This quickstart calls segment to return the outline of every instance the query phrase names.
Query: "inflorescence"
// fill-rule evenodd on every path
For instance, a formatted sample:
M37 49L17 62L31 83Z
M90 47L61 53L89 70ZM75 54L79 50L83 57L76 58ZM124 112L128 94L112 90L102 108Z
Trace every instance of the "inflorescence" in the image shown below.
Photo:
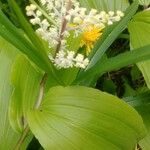
M65 68L70 68L74 67L81 68L86 68L89 62L88 58L86 58L89 54L95 43L100 37L102 34L103 29L107 26L111 25L115 22L119 22L124 15L124 13L118 10L117 12L109 11L107 14L104 10L100 12L95 9L91 9L89 12L86 8L80 6L79 2L76 0L39 0L41 7L35 4L31 4L26 7L26 12L27 16L31 17L30 22L31 24L36 26L36 31L39 36L48 43L50 49L52 49L56 52L53 56L50 52L49 57L51 61L58 69ZM72 31L75 38L80 36L81 38L80 47L85 47L86 53L85 55L71 51L68 48L67 38L71 35Z

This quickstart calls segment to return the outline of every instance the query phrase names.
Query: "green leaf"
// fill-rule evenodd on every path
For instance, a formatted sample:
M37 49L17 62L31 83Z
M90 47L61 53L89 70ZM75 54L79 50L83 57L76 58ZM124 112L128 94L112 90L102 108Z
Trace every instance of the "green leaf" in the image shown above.
M3 13L0 9L0 35L12 44L22 52L28 56L29 58L30 59L38 66L44 70L47 70L48 68L43 61L42 59L41 61L41 57L36 51L36 49L25 36L23 32L16 28L8 19Z
M126 9L129 5L129 1L127 0L80 0L81 4L84 6L85 6L90 9L91 8L96 8L98 10L112 11L121 10L123 11L126 10Z
M45 48L39 38L34 31L31 26L29 22L27 21L18 5L17 4L15 0L9 0L10 6L12 6L12 8L16 15L18 19L18 20L22 27L25 32L35 46L39 48L37 49L36 50L40 53L41 57L43 57L46 61L46 58L48 58L46 53Z
M11 127L9 121L8 115L8 111L10 100L10 98L12 94L12 87L10 84L10 77L11 67L13 62L15 58L17 53L15 52L17 51L16 48L15 48L3 39L0 36L0 131L0 149L3 150L8 150L13 149L19 139L19 138L21 135L20 133L16 133ZM21 148L23 149L21 150L25 150L27 146L30 141L30 137L28 136L27 140L24 142Z
M23 32L20 33L17 28L13 25L3 13L0 9L0 26L1 30L0 31L0 35L10 42L15 46L21 51L25 54L38 66L45 71L53 76L53 78L60 84L64 84L58 78L53 65L52 65L50 60L49 60L48 56L45 51L45 47L41 45L43 44L34 32L30 25L29 24L24 17L21 11L14 0L12 0L10 1L17 15L20 22L29 37L31 41L27 40L25 36L24 34L23 36Z
M129 25L130 39L131 50L145 46L150 44L150 29L149 31L150 27L150 11L145 11L138 13L133 19ZM143 75L147 84L148 88L150 88L150 60L146 60L148 61L144 61L137 64Z
M146 6L150 5L150 0L139 0L140 4Z
M44 46L43 45L43 44L34 31L29 23L24 16L21 10L17 4L15 0L9 0L10 4L12 7L17 16L20 23L23 29L27 35L30 39L31 41L37 49L36 50L40 55L43 59L47 65L48 66L50 67L50 71L51 70L53 69L50 62L48 57Z
M118 54L120 55L107 59L106 59L98 64L97 63L97 67L92 68L86 71L82 72L83 73L79 75L75 82L79 82L83 80L85 80L90 77L96 77L96 76L98 77L102 75L103 73L115 70L116 69L117 69L133 64L140 62L144 60L148 60L150 57L150 53L149 48L150 50L150 45L143 47L137 49L133 51L122 53L124 54Z
M61 87L60 86L51 88L45 97L41 106L38 110L32 110L28 114L28 121L30 128L36 137L45 149L66 150L97 150L101 149L106 150L121 150L119 149L129 150L134 149L136 144L145 134L145 130L142 119L134 109L121 100L116 97L106 93L90 88L78 86L68 87Z
M128 23L137 10L138 8L138 3L136 0L127 10L125 14L125 17L118 23L117 23L110 28L109 29L106 33L104 33L102 37L95 46L95 47L92 52L90 58L91 56L91 60L87 68L87 70L93 67L97 66L97 65L101 60L102 57L107 50L110 46L115 40L118 36L126 27Z
M146 137L139 142L139 144L142 149L143 150L149 150L150 136L150 93L149 91L132 97L126 97L125 100L126 102L134 107L135 107L135 109L139 112L143 119L144 123L146 126L148 133Z
M139 112L142 117L144 121L144 123L146 126L148 133L146 137L142 140L139 142L139 144L142 149L143 150L149 150L150 136L150 103L149 104L137 107L136 108L138 112ZM149 101L150 102L150 98Z
M72 83L76 78L79 71L79 69L74 67L73 68L65 69L63 69L57 70L57 74L59 74L61 80L63 81L65 86L71 85Z
M150 91L147 91L140 94L137 94L133 96L125 97L123 98L125 101L126 102L132 106L134 107L138 107L146 105L149 105L150 101Z
M15 130L19 132L23 131L24 127L26 124L26 114L29 110L33 108L38 97L40 82L42 77L42 73L35 68L29 61L29 60L22 55L19 55L16 59L12 67L11 80L14 90L11 100L9 111L10 121L13 128Z

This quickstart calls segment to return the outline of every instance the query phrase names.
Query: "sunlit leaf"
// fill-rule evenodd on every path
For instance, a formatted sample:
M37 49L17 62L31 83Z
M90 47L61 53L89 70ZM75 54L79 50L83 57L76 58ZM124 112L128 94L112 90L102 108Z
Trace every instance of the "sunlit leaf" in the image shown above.
M21 131L23 130L25 125L26 125L26 119L25 121L27 111L33 108L38 97L40 82L42 74L42 73L35 68L24 55L19 55L15 60L13 67L12 65L11 81L14 88L14 90L13 94L11 98L10 109L9 111L10 119L12 126L16 131Z
M91 88L82 87L80 86L66 87L62 87L58 86L50 89L48 93L45 97L41 106L38 110L31 110L28 115L28 122L31 129L34 134L39 141L45 149L66 150L97 150L101 149L106 150L118 150L122 149L126 150L130 150L134 149L136 144L145 134L145 129L143 125L142 119L134 109L116 97Z
M14 60L16 56L16 49L10 44L0 37L0 149L3 150L8 150L13 149L19 139L21 135L20 133L16 133L11 127L9 121L8 114L8 110L10 101L9 101L12 94L12 87L10 84L10 77L11 67ZM27 137L27 141L24 142L22 146L22 150L25 150L28 143L29 143L28 139Z

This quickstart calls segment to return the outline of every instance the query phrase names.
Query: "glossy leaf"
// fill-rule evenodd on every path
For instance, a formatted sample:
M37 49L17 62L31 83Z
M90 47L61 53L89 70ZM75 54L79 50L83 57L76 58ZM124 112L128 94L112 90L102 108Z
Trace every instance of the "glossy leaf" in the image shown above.
M3 150L8 150L13 149L21 135L20 133L16 133L11 127L9 122L8 111L10 101L9 101L12 94L12 87L10 84L10 77L11 67L15 57L16 57L16 52L17 50L11 45L3 39L0 36L0 149ZM25 150L28 143L29 143L30 137L29 138L28 136L27 141L24 142L21 148L23 149L21 150Z
M145 129L141 118L135 110L124 102L116 97L91 88L82 87L80 86L66 87L62 87L58 86L50 89L48 93L45 97L41 106L38 110L32 110L28 114L28 121L30 128L36 137L45 149L66 150L97 150L101 149L106 150L118 150L122 149L125 150L129 150L134 149L136 144L145 134Z
M14 130L18 131L18 132L23 130L25 125L26 125L26 114L28 111L29 110L33 108L38 97L40 82L42 75L42 73L35 68L24 55L19 55L16 59L12 68L11 78L11 82L14 88L14 91L11 100L10 106L9 113L11 124L14 129Z
M129 25L130 37L131 41L130 46L131 44L131 50L145 46L150 44L150 11L145 11L138 13L133 19ZM144 61L137 64L142 73L144 77L148 87L150 88L150 60L146 60L148 61Z

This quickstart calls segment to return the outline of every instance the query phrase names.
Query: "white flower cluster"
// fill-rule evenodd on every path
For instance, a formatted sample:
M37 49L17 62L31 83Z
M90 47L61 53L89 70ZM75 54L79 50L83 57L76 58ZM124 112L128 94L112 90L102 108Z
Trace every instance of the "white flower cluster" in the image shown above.
M47 19L43 17L42 12L38 10L36 6L34 4L30 4L32 5L26 7L27 15L28 16L33 17L30 19L30 23L34 25L38 25L39 26L37 30L36 31L43 39L49 43L50 48L52 47L54 48L58 43L58 31L59 33L58 27L55 26L50 24L48 20Z
M89 62L88 58L83 58L85 57L81 54L77 54L77 56L74 51L66 51L66 52L62 50L58 52L55 58L52 57L54 56L49 55L50 60L52 61L57 68L61 69L62 68L66 68L64 69L75 67L85 69L86 67L89 63Z
M40 10L36 5L32 4L26 7L26 14L31 17L30 22L32 25L36 25L37 29L36 30L37 34L43 38L49 44L49 48L58 51L55 58L51 57L51 61L59 68L67 68L75 66L73 67L85 68L88 64L89 63L88 59L84 59L84 55L79 54L75 55L75 53L71 51L67 50L67 39L70 35L70 31L73 30L74 32L74 36L77 36L85 31L91 26L92 26L103 29L106 25L111 25L115 22L120 20L124 15L121 11L119 11L115 12L111 11L107 13L103 11L101 12L96 11L98 10L92 9L89 13L86 8L80 7L79 1L75 0L39 0L39 1L45 10L41 11ZM59 50L57 50L58 46L59 44ZM46 17L44 13L48 14L46 15Z
M76 7L71 9L66 17L66 18L68 22L68 28L74 29L75 27L77 35L82 32L83 32L86 27L91 26L92 26L103 29L104 28L109 25L111 25L115 22L119 22L124 15L124 13L123 12L118 10L119 11L113 12L115 11L110 11L107 13L104 11L99 12L95 9L91 9L91 10L89 13L86 8L80 7L78 3L78 6L76 3Z

